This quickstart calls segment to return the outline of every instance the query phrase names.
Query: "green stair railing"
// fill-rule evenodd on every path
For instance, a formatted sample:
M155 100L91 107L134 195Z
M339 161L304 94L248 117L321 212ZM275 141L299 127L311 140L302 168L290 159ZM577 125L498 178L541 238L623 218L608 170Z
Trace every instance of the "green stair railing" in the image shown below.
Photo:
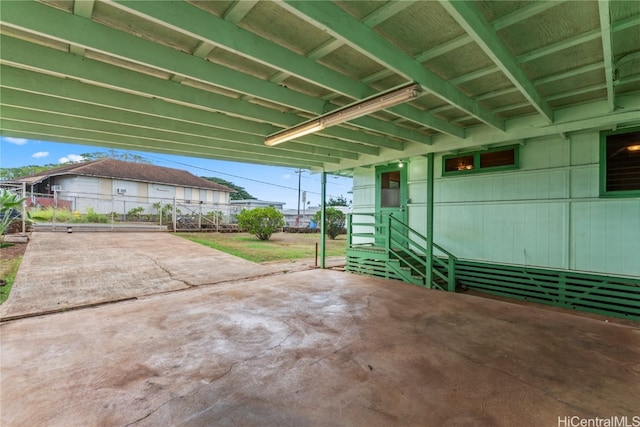
M348 249L363 251L367 253L376 253L376 259L381 254L385 255L387 269L391 270L395 275L407 282L447 291L455 291L456 282L455 273L457 258L452 254L437 244L433 244L434 253L432 268L428 269L427 258L428 238L391 215L385 215L369 213L348 213L347 228Z
M427 256L428 238L390 214L387 218L388 224L387 240L390 257L397 260L403 270L409 271L412 277L419 277L427 287L454 292L456 284L455 271L456 257L437 244L432 243L433 249L439 251L438 255L433 255L432 268L428 269Z

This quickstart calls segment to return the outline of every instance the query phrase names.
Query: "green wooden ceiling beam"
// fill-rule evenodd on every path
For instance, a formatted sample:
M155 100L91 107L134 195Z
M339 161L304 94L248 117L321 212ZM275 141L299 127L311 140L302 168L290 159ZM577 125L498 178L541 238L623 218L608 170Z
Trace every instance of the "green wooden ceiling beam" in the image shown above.
M404 0L402 1L394 1L386 3L366 16L362 21L367 27L374 27L389 19L407 8L415 3L415 0Z
M150 131L156 134L166 133L165 138L199 137L221 141L225 141L237 145L237 150L260 151L265 148L263 142L263 137L220 128L210 127L197 123L174 120L168 117L147 115L119 109L115 109L88 103L84 103L11 89L3 88L0 92L2 100L2 106L10 106L39 111L56 113L61 115L95 120L130 127L139 128L141 132ZM310 155L324 161L331 159L358 159L358 154L335 150L329 150L321 148L296 144L291 144L285 147L277 147L284 157L303 158Z
M520 91L537 110L551 122L553 121L553 112L549 106L526 75L508 49L500 39L491 25L484 17L476 5L468 1L456 1L454 2L442 2L441 4L447 11L483 51L498 67Z
M75 0L73 3L73 14L80 16L87 19L90 19L92 15L94 6L94 0ZM77 46L70 46L70 52L77 55L84 55L85 49Z
M613 77L614 68L613 63L614 59L610 9L609 6L609 1L601 0L598 3L601 36L603 51L603 57L607 95L607 99L611 113L615 108L614 101L615 95L613 83L614 78Z
M291 157L280 152L272 151L262 152L258 150L238 150L234 146L211 139L207 141L203 138L184 137L172 140L164 139L162 134L158 135L151 132L140 132L123 127L119 128L108 123L101 123L91 120L29 110L23 110L13 107L1 106L2 116L0 120L0 128L18 131L42 133L48 132L63 137L72 137L81 141L85 139L97 142L106 142L113 141L120 144L127 143L141 147L160 147L179 155L187 155L206 154L214 158L220 157L241 159L245 156L256 159L261 157L267 160L277 160L283 163L302 163L312 166L320 166L337 162L323 162L310 155Z
M196 57L191 55L80 17L69 14L49 6L31 1L3 3L2 12L2 20L5 25L37 34L45 34L54 39L151 67L170 73L176 74L243 94L253 96L291 108L318 114L323 112L324 105L323 101L286 88Z
M320 64L309 58L299 55L294 52L220 18L214 16L187 3L165 2L160 8L156 3L125 0L119 0L113 4L121 5L128 11L162 25L166 25L190 36L218 46L232 52L329 90L334 91L358 100L374 95L378 92L367 85ZM387 109L390 111L416 123L455 136L464 137L463 130L429 114L406 105ZM376 124L373 119L367 123ZM426 138L420 142L429 143Z
M129 92L123 92L104 87L92 85L81 81L44 74L37 72L5 65L0 65L0 86L66 99L118 109L133 113L137 112L217 128L235 130L239 132L260 135L268 134L276 131L281 128L265 123L255 122L237 117L178 104L171 103L159 98L152 98Z
M558 42L538 48L517 56L518 63L522 63L531 61L563 50L572 47L597 39L601 37L601 33L599 29L591 30L567 39L562 40Z
M106 140L97 139L93 139L89 136L80 137L72 135L59 135L52 129L43 128L36 131L32 128L25 130L13 130L11 125L3 128L0 120L0 132L3 136L10 137L81 145L126 150L134 150L162 154L212 159L213 160L218 160L284 167L290 167L311 168L305 163L298 163L286 162L279 160L265 159L259 156L253 156L249 155L241 158L230 156L213 156L207 153L192 152L184 150L177 151L174 147L161 147L144 143L138 143L130 141L122 142L117 142L110 139Z
M511 12L492 21L491 24L492 28L497 31L508 27L530 18L547 10L555 7L564 3L562 0L555 0L551 1L537 1L523 6Z
M267 40L230 22L206 12L190 4L183 2L165 2L160 6L154 2L144 2L124 0L117 0L113 4L122 8L126 11L152 21L157 24L166 26L197 39L203 40L260 63L297 76L310 83L360 99L370 95L362 90L367 86L354 87L353 80L342 74L318 64L314 61ZM316 112L315 108L304 111ZM296 108L293 104L289 106Z
M437 96L474 116L493 127L504 130L504 122L467 96L449 83L421 65L421 63L408 56L377 33L347 14L337 5L327 2L286 1L281 4L289 11L299 17L328 32L368 57L381 62L387 67L410 80L415 81Z
M212 111L223 111L238 117L254 117L265 122L290 126L300 121L299 116L285 114L274 110L229 97L153 77L120 67L52 49L0 34L0 43L3 48L0 52L0 57L3 62L27 68L79 79L115 89L152 97L156 97L183 104L192 105Z
M561 1L538 1L522 7L510 13L491 22L491 27L496 31L503 29L522 21L558 5L562 3ZM416 60L420 62L424 62L444 54L474 41L468 34L463 34L417 55Z
M258 0L237 0L225 11L224 15L224 19L235 24L242 20L251 10L258 2Z
M218 138L243 144L247 143L262 145L264 137L264 128L273 129L270 125L253 122L217 113L208 112L166 102L121 92L117 93L105 88L91 87L83 83L0 65L2 103L4 104L93 118L172 132L205 136L214 135ZM353 159L358 159L358 153L293 142L278 148L283 150L325 156Z
M115 66L44 47L6 36L0 34L0 44L3 48L0 52L0 57L3 62L39 69L124 91L146 96L158 98L182 105L189 105L196 109L205 109L207 114L212 114L212 110L225 112L233 116L242 117L277 124L283 127L293 126L305 119L291 113L284 113L244 101L201 90L174 82L160 79ZM297 139L301 143L319 145L325 148L342 150L365 154L377 154L378 150L374 145L397 150L402 150L402 143L383 137L366 135L361 132L339 127L333 127L323 131L321 134L342 139L342 141L316 135ZM102 101L109 104L111 94ZM274 132L282 128L272 127ZM271 132L264 129L265 135Z
M2 10L2 18L4 25L38 34L46 34L51 38L160 70L169 73L199 81L302 111L318 115L325 112L325 101L228 68L177 50L100 24L32 1L6 3ZM369 118L368 121L358 120L351 123L373 130L380 131L375 124L382 121ZM419 142L424 141L424 135L407 129L403 134L410 134Z
M100 133L106 137L112 136L121 140L129 138L137 140L147 140L162 144L174 144L190 149L198 149L209 150L212 155L220 154L236 154L240 157L244 153L302 161L311 160L315 163L322 164L338 164L340 159L327 156L313 155L288 151L271 150L263 144L250 147L221 139L212 136L208 137L170 133L132 126L125 123L106 122L102 120L81 117L14 107L2 104L0 108L2 112L2 119L22 121L27 123L44 124L51 126L84 132Z
M76 15L81 16L88 19L92 16L94 5L94 0L75 0L73 3L73 13Z

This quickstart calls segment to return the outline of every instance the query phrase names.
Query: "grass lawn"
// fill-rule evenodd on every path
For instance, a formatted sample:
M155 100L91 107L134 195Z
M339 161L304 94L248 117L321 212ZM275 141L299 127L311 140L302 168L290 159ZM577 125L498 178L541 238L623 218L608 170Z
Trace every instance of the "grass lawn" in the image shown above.
M8 297L12 287L14 280L22 259L21 255L20 257L14 257L16 258L2 259L0 261L0 274L1 278L0 283L0 304L4 302Z
M320 242L320 234L274 233L269 241L260 241L254 235L247 233L176 233L181 237L242 258L255 262L284 261L303 258L313 258L315 254L315 244ZM346 246L346 235L340 235L334 240L327 238L326 257L338 256L345 256Z

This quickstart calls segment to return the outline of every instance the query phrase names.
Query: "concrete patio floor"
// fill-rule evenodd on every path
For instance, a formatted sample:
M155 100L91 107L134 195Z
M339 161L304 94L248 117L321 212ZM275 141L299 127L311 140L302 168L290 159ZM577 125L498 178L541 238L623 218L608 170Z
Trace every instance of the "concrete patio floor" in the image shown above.
M68 284L110 283L109 263L124 284L129 281L117 266L138 260L145 265L130 278L142 286L159 258L167 282L132 300L1 322L0 421L1 426L254 426L378 426L401 425L430 426L558 426L565 417L584 419L627 416L630 424L640 413L640 330L637 326L471 296L428 290L402 283L327 270L294 271L287 274L267 274L250 280L234 276L207 286L207 279L181 263L164 260L170 253L188 263L191 258L206 264L199 274L231 265L218 252L190 242L176 251L174 236L158 234L167 240L135 245L119 241L110 249L95 243L104 265L97 263L95 268L68 268ZM35 267L46 270L53 259L36 264L32 258L39 250L37 235L25 254L26 268L18 274L27 274ZM60 244L61 260L77 259L78 246ZM54 276L62 277L67 261L58 261ZM96 256L85 248L85 258Z

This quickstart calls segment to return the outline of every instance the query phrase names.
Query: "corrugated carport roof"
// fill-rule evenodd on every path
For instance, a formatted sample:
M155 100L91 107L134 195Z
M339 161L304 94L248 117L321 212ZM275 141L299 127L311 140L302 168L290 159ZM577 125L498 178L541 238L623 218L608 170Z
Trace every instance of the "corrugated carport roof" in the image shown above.
M82 1L47 0L3 2L1 10L1 135L230 160L338 171L415 155L518 141L545 135L640 124L640 3L624 1L576 1L464 2L398 1L297 2L243 1L190 2ZM265 136L347 104L411 81L421 83L425 94L414 101L270 148L263 145Z

